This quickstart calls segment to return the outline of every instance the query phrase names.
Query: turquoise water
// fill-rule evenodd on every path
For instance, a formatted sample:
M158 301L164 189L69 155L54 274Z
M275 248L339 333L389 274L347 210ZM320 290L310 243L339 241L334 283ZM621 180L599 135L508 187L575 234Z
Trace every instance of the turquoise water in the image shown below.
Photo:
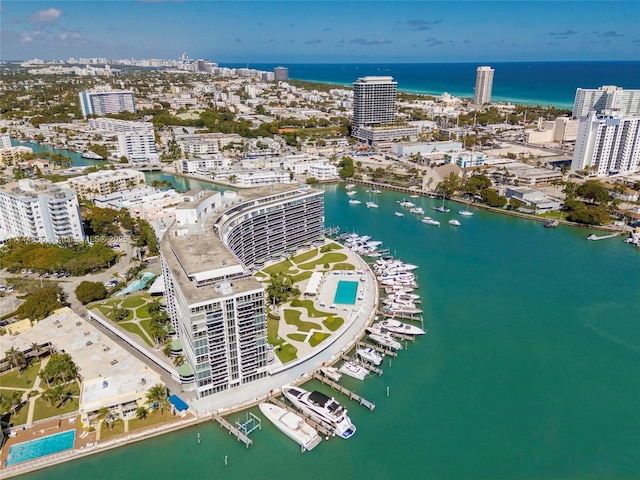
M343 186L326 186L326 224L372 236L405 261L416 265L427 334L401 351L391 365L385 362L383 376L360 381L345 378L344 385L377 404L373 413L313 380L307 387L329 393L347 407L358 432L349 440L333 439L304 454L267 421L252 436L255 444L247 449L212 422L23 476L27 479L58 480L73 478L148 480L173 476L196 479L203 474L222 479L280 479L292 471L308 480L343 479L468 479L640 479L640 254L619 238L590 243L584 239L590 230L564 227L545 229L540 223L476 210L470 219L457 215L458 205L448 204L452 213L431 213L443 223L438 229L422 224L417 215L393 216L403 195L385 191L376 197L379 209L352 209ZM411 199L427 211L438 204L434 199ZM463 225L453 228L445 221L457 217ZM232 422L245 415L230 416Z
M75 429L57 434L44 437L39 439L21 443L11 446L5 466L9 466L73 448L75 439Z
M338 304L343 304L354 305L356 300L357 293L358 287L358 282L348 281L339 281L334 298L333 303Z
M121 291L116 294L118 295L122 295L126 294L143 289L150 280L156 276L155 274L149 272L145 272L140 279L136 280L132 282L125 288Z

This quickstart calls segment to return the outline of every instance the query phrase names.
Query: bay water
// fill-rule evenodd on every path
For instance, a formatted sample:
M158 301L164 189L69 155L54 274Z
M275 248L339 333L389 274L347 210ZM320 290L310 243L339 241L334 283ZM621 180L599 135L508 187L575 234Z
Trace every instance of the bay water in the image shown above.
M406 262L417 264L427 334L399 353L398 359L385 360L384 375L360 382L346 377L343 384L377 404L373 413L313 380L305 387L326 391L346 406L358 430L350 440L335 438L322 443L311 452L301 453L298 446L263 419L262 430L253 433L254 444L249 449L211 422L23 476L27 479L150 479L165 478L276 479L296 477L311 480L333 478L406 479L623 479L640 477L640 253L618 238L594 242L584 240L590 230L567 227L544 229L541 223L473 209L474 217L462 217L456 213L462 206L450 203L451 213L445 214L431 210L438 202L429 198L411 199L442 223L439 228L423 224L417 215L393 216L405 194L387 191L373 197L360 187L357 196L363 204L350 206L343 184L325 185L326 225L370 235ZM365 209L364 202L373 198L381 208ZM446 221L457 217L462 225L454 228ZM245 419L240 412L228 420Z

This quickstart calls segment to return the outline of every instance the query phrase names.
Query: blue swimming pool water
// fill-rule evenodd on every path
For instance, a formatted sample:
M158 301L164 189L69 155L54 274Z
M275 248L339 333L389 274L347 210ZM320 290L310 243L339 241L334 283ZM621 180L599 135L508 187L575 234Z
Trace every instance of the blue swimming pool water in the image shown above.
M145 287L148 282L156 275L149 272L145 272L140 279L135 281L130 284L124 289L117 293L121 295L133 292L134 291L140 290Z
M6 466L12 465L66 450L73 448L75 439L75 429L60 433L14 445L10 449L6 462Z
M350 281L339 281L336 291L333 303L338 304L347 304L351 305L355 304L356 300L358 286L358 282Z

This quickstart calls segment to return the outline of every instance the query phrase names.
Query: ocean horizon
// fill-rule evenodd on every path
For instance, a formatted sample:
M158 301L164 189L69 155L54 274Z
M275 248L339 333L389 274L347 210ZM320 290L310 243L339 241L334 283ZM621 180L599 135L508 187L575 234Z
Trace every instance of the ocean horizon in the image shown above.
M474 93L476 68L484 64L495 69L493 85L492 101L528 105L554 106L558 108L572 109L577 88L597 88L604 85L614 85L627 89L640 89L640 61L627 61L516 62L414 63L262 63L248 64L232 63L219 65L234 68L246 67L269 71L279 65L289 68L289 79L345 86L350 86L360 77L370 75L391 75L398 83L398 90L402 92L438 96L445 92L458 97L472 98Z

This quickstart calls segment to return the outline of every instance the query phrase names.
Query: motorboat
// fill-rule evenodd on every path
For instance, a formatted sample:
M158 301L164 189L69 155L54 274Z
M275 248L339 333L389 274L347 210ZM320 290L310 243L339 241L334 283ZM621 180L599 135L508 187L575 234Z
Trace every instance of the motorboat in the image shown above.
M295 406L315 420L328 424L338 436L345 439L349 438L356 432L356 428L351 421L347 414L347 410L343 407L335 400L318 391L309 392L300 387L288 386L282 387L283 395Z
M352 196L357 194L357 191L353 190L351 190L347 192L348 197L349 196Z
M445 203L444 197L443 197L441 206L437 206L433 207L433 210L438 211L443 213L447 213L450 212L450 209L446 207L445 208L444 201Z
M349 202L349 204L356 205L361 204L362 202L356 199L350 199Z
M366 207L369 208L378 208L378 206L375 202L369 201L366 202Z
M379 324L382 328L387 330L393 333L399 333L407 335L421 335L426 333L424 330L416 326L404 323L394 319L386 319L379 322Z
M404 213L396 211L395 213L394 211L394 215L398 217L404 217Z
M339 368L339 372L340 372L353 378L360 380L364 380L364 379L369 371L364 367L355 362L351 361L347 361Z
M356 187L356 185L354 184L349 184L345 185L345 188L348 189L352 189Z
M402 348L401 343L394 339L390 334L386 333L368 333L371 340L384 347L388 348L392 350L401 350Z
M321 373L326 377L331 380L335 382L339 382L342 378L342 374L339 372L337 368L333 367L324 367L324 366L320 368Z
M302 417L279 406L269 403L260 403L259 406L261 413L278 428L282 432L301 446L305 450L311 450L321 443L322 438L313 427L306 423Z
M104 158L100 155L92 151L89 150L84 152L81 155L82 158L96 160L103 160Z
M413 199L418 198L419 198L419 195L415 194L411 195L410 194L410 198L415 198Z
M466 216L472 216L474 215L473 212L466 210L460 210L457 212L461 215Z
M434 226L440 226L440 222L431 218L432 217L423 217L421 221L426 224Z
M421 207L414 207L409 210L410 213L421 215L424 214L424 209Z
M374 349L370 347L365 348L360 348L356 349L356 355L362 360L370 363L377 366L381 365L383 361L383 357Z
M398 202L401 207L410 208L414 207L415 205L415 204L409 201L404 200Z
M452 219L447 222L451 225L456 226L461 226L461 223L456 219Z

